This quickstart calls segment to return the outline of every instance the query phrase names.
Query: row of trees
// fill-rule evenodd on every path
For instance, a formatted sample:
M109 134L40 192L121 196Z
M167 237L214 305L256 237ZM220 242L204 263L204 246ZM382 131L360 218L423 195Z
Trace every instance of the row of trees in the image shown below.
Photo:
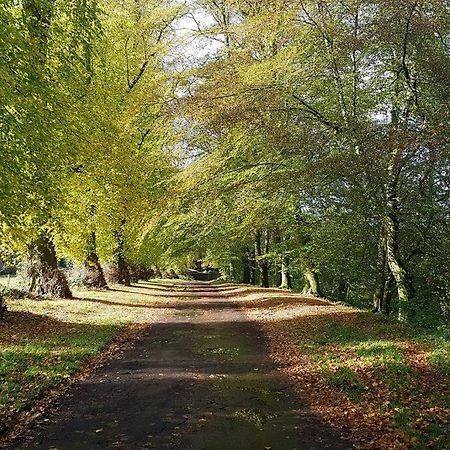
M203 0L195 3L207 26L195 21L200 37L221 42L217 55L192 73L179 109L190 124L189 142L192 153L202 155L179 176L173 195L178 201L162 221L167 227L166 259L174 263L200 256L240 281L295 288L360 305L372 305L375 311L386 313L395 311L400 320L440 315L450 306L450 164L449 139L450 61L449 54L450 10L444 2L432 0L371 1L367 0L273 0L269 1Z
M166 151L175 136L166 118L173 98L173 84L163 66L168 43L173 36L172 25L180 13L180 8L161 1L93 0L8 0L0 4L0 90L1 100L0 117L2 186L0 200L0 234L2 253L20 253L28 290L33 294L71 297L71 292L65 276L58 268L58 258L65 256L84 265L84 284L102 288L106 283L99 259L109 262L112 280L124 283L130 282L129 264L146 264L146 254L141 249L138 237L144 219L149 217L154 199L167 189L164 182L175 170L170 152Z
M0 115L2 192L0 197L1 249L21 253L30 291L39 294L70 296L70 288L57 267L57 257L65 256L84 265L84 284L98 287L106 285L100 262L108 262L113 281L130 283L129 266L184 268L200 258L234 280L297 289L372 308L385 314L395 311L400 320L438 315L450 309L450 160L449 156L450 44L450 10L442 0L245 0L193 0L187 3L165 0L5 0L0 6L0 97ZM193 64L178 60L176 55L196 53L178 41L185 33L175 28L191 28L190 39L207 48Z

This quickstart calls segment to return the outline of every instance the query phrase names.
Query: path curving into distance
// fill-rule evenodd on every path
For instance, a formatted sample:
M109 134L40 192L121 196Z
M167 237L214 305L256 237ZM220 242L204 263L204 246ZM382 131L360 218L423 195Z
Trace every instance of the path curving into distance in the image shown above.
M345 449L353 447L310 411L307 399L298 398L267 354L264 337L258 326L258 311L270 309L282 314L284 310L300 314L319 314L325 308L334 308L330 304L277 290L264 290L237 285L185 282L143 282L129 289L143 294L139 307L164 310L157 323L149 324L141 338L86 379L75 384L44 421L35 425L24 440L13 448L64 449L118 449L241 450Z

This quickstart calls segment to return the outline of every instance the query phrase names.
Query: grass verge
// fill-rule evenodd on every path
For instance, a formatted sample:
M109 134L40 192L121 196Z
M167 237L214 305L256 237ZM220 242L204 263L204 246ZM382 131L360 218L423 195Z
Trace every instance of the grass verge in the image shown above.
M70 300L53 300L7 299L8 310L0 325L0 435L6 433L17 416L31 410L36 400L42 398L48 390L65 382L81 369L84 363L104 349L114 338L131 324L152 322L156 314L161 314L164 310L151 308L152 299L136 288L126 289L121 287L107 291L75 291L75 298Z

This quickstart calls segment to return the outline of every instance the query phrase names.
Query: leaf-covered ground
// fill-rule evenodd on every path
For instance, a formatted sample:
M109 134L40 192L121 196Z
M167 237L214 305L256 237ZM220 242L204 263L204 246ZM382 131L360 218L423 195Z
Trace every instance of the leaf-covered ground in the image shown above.
M267 336L272 358L283 366L283 370L294 383L298 391L309 396L313 410L327 422L342 430L361 448L450 448L450 381L449 376L450 362L449 343L443 330L433 335L422 333L412 328L366 312L350 310L343 312L334 312L312 317L308 315L279 321L275 320L265 321L263 316L261 324Z
M77 374L84 372L100 352L105 358L114 357L121 346L108 344L117 336L137 338L122 331L130 324L189 324L202 326L205 322L225 330L238 321L242 327L256 327L264 333L267 348L261 340L261 355L268 351L270 357L278 365L280 375L288 377L302 402L307 399L310 410L327 426L332 427L360 448L449 448L450 366L448 330L444 329L429 333L396 323L389 319L313 298L274 289L266 290L235 285L221 285L219 289L189 286L182 283L159 282L142 284L128 288L116 287L109 291L77 291L75 300L9 300L7 317L0 324L0 415L4 432L14 417L23 420L48 393L50 388L62 389ZM214 346L209 342L201 344L194 354L204 358L234 358L240 347L234 342Z

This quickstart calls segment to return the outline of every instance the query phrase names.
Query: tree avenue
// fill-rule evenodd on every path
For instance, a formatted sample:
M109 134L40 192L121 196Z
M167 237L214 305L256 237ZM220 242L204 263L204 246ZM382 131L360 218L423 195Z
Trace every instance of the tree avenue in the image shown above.
M78 269L70 281L101 289L112 283L126 284L172 269L182 274L197 261L220 270L224 279L295 290L394 315L400 320L438 323L449 319L450 307L450 7L440 0L319 0L190 0L4 0L0 6L0 135L1 139L0 260L18 259L25 289L32 295L71 298L70 284L58 261L68 261Z

